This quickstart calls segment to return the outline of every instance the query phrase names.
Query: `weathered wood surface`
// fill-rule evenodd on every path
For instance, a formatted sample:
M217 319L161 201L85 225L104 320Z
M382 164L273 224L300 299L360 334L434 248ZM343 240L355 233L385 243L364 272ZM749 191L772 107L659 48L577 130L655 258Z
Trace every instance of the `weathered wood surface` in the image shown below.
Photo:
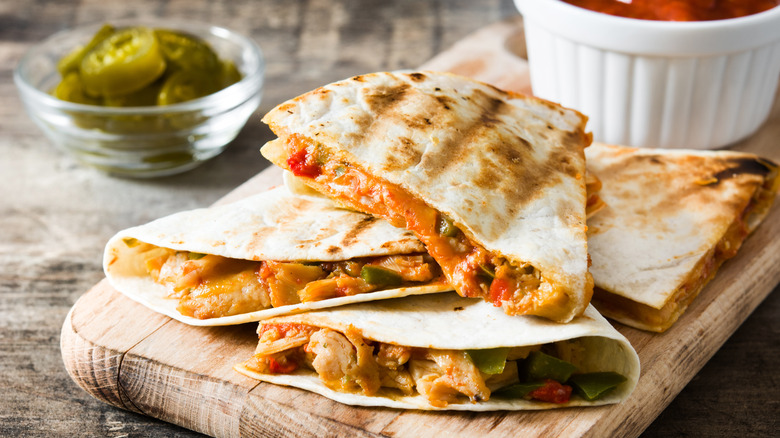
M363 72L416 67L473 31L516 13L509 0L473 2L426 0L371 2L339 0L287 1L174 1L170 0L57 2L6 0L0 6L0 172L0 353L0 389L0 436L198 436L194 432L132 412L139 410L114 386L103 380L97 385L103 394L115 393L128 411L118 409L92 398L73 383L63 367L59 345L60 330L68 312L80 296L103 277L100 265L103 244L117 230L180 210L209 205L268 165L257 157L257 149L271 134L259 122L259 116L280 101L327 82ZM24 113L12 82L12 69L27 47L56 31L79 24L143 16L185 18L227 26L253 37L264 49L269 61L265 95L260 109L227 152L198 169L183 175L150 181L118 180L78 166L72 159L56 151ZM778 428L777 375L780 296L776 288L642 436L774 436ZM766 146L762 153L779 158L780 123L766 127L751 140ZM288 416L291 431L307 420L287 405L273 408L252 397L246 403L267 408L269 415ZM107 370L135 363L132 355L121 356L109 350L93 357ZM277 434L282 431L262 430L259 423L247 421L238 430ZM411 432L399 423L387 423L385 434ZM452 421L463 426L481 422L475 415ZM149 378L186 380L187 373L169 376L149 374ZM384 419L367 416L359 421L378 427ZM418 414L419 428L427 431L429 415ZM229 388L218 384L212 392L222 397L230 393ZM131 303L113 299L110 305L126 310ZM141 323L132 325L131 333L149 329ZM750 240L758 246L778 235ZM189 387L183 386L171 397L185 394ZM741 316L749 311L742 306L735 306ZM227 423L215 435L236 426ZM222 420L235 417L225 410ZM279 393L294 391L279 387ZM128 374L138 369L129 365ZM683 371L692 375L694 367Z

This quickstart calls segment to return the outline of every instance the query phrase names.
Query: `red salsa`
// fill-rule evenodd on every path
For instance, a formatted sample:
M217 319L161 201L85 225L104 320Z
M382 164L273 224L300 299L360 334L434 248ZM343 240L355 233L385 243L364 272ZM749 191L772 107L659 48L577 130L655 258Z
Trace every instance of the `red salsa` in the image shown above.
M612 15L630 18L663 21L705 21L735 18L754 14L768 10L779 5L780 0L621 0L562 0L567 3L587 9Z

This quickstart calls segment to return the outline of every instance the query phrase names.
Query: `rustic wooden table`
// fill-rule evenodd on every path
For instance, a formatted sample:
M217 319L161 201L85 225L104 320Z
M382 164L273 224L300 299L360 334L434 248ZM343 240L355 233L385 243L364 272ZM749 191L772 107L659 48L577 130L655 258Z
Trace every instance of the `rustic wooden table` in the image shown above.
M260 1L251 0L178 2L173 0L52 2L39 0L4 0L0 10L0 199L0 436L196 436L193 432L143 416L123 411L91 398L71 381L63 368L59 346L60 327L69 309L82 294L102 278L101 253L106 240L117 230L181 210L209 205L269 165L258 155L258 148L272 136L259 121L259 116L281 101L322 84L358 73L416 67L479 28L517 14L510 0L461 1L421 0L370 2L356 0ZM252 37L264 50L267 60L266 88L260 109L227 151L194 171L172 177L142 181L114 178L83 167L54 148L24 112L12 80L13 69L27 47L57 31L81 24L133 17L165 17L191 19L228 27ZM777 365L780 361L780 293L776 289L645 432L643 436L777 436L780 405Z

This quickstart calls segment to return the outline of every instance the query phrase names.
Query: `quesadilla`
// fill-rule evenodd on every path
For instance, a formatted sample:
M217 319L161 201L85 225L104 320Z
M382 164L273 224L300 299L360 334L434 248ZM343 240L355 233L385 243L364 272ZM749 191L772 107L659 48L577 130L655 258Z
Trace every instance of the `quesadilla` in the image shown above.
M759 224L767 214L780 185L777 165L752 154L727 151L704 151L641 149L595 144L586 151L588 167L604 184L600 194L608 206L588 220L589 249L592 261L591 271L596 285L593 303L603 315L634 327L662 333L675 322L714 275L723 262L736 255L743 241Z
M463 297L480 297L504 309L505 313L537 315L565 323L584 311L592 294L592 279L588 271L586 231L586 173L583 149L592 138L583 131L587 117L544 100L507 92L466 78L444 73L424 72L420 73L377 73L364 75L327 85L279 105L263 118L279 138L266 144L260 151L270 161L287 170L340 205L386 219L392 224L413 231L440 266L451 286Z
M640 370L638 357L629 342L589 305L584 314L564 325L534 316L509 316L484 301L465 299L452 292L372 302L275 318L261 322L258 329L259 341L255 356L234 367L240 373L262 381L304 389L348 405L381 406L406 409L487 411L492 410L531 410L616 403L627 398L637 383Z
M411 233L364 214L337 208L330 201L293 195L283 186L230 204L182 212L119 232L108 242L104 256L104 269L109 281L118 291L156 311L191 325L225 325L255 321L277 315L355 302L450 290L435 261L425 253L424 247Z

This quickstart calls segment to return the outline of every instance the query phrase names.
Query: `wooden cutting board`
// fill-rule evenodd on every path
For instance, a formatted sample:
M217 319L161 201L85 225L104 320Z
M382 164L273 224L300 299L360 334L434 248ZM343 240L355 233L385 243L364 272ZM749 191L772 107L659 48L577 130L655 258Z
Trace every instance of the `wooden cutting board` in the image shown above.
M68 314L62 329L61 346L64 363L73 380L94 397L120 408L141 413L213 436L357 436L543 436L638 436L658 415L780 281L780 202L776 202L764 223L752 235L735 258L727 262L675 326L663 334L653 334L617 325L638 351L642 365L641 379L631 397L619 405L582 409L563 409L544 412L505 412L483 413L427 412L346 406L301 390L261 383L233 372L232 366L250 357L256 345L255 324L212 328L191 327L153 312L115 292L104 279L80 298ZM507 89L530 92L520 19L498 23L473 34L422 67L430 69L447 70L473 77ZM776 100L769 122L754 136L734 148L756 152L778 161L780 152L771 149L780 128L780 98ZM220 203L230 202L280 183L281 171L270 167L229 194Z

